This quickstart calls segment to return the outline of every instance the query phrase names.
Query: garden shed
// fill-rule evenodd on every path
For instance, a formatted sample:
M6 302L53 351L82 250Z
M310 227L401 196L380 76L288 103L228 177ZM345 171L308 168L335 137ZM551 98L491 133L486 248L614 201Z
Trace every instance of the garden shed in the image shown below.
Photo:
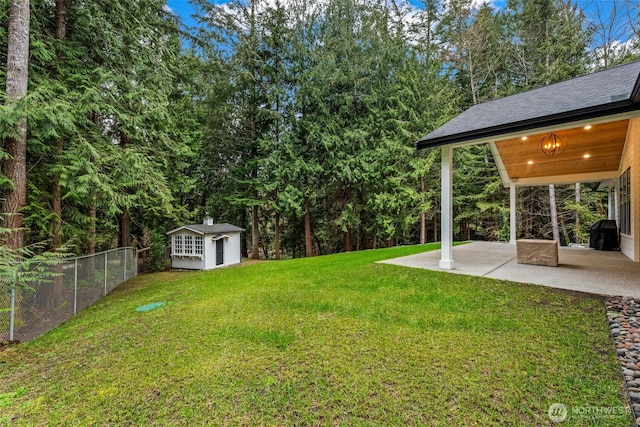
M206 217L202 224L186 225L168 232L171 237L171 268L178 269L205 270L238 264L241 262L241 234L245 229L226 223L213 223L212 218Z

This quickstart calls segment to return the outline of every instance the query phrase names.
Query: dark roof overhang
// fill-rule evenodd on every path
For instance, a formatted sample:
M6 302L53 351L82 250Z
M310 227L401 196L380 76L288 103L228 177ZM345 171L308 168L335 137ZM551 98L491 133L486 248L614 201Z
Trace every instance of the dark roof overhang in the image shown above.
M448 145L460 145L490 140L497 136L515 135L536 129L551 128L592 120L605 121L610 115L614 121L624 115L631 115L640 110L640 61L630 63L508 96L473 106L419 140L415 144L418 149Z
M417 149L423 149L467 142L511 133L524 132L535 129L597 118L640 110L640 100L633 102L629 99L624 100L600 106L592 107L580 110L566 112L550 116L537 118L519 122L509 123L504 125L430 139L425 141L424 138L415 143ZM634 96L640 97L640 85L635 89L638 93Z
M640 76L639 76L635 84L631 94L630 99L632 103L636 104L640 103Z

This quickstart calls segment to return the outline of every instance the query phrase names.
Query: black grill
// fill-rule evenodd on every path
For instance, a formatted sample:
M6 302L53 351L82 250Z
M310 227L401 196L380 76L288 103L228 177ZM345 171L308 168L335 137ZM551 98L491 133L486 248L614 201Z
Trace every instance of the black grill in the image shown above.
M589 247L598 250L603 250L608 251L615 250L619 250L618 229L615 220L600 220L593 225L590 229L590 242Z

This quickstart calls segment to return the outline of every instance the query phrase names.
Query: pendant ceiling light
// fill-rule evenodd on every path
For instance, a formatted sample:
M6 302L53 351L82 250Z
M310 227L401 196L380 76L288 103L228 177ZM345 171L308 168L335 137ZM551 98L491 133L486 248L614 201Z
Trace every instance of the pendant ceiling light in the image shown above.
M550 157L556 155L560 154L565 151L566 147L566 142L558 135L553 132L543 137L539 144L539 148L542 153Z

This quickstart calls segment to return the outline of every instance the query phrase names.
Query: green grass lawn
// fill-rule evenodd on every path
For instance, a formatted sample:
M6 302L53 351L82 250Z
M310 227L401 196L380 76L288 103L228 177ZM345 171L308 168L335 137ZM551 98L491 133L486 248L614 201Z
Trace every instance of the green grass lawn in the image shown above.
M568 420L558 425L630 426L631 416L591 417L572 412L572 408L625 406L622 381L614 356L601 299L546 288L379 264L374 261L430 250L435 246L412 246L242 266L206 272L176 272L147 275L130 280L101 301L57 329L31 342L0 349L0 424L31 425L343 425L514 426L553 425L547 414L550 405L559 401L569 408ZM164 300L167 306L145 313L135 312L137 306Z

